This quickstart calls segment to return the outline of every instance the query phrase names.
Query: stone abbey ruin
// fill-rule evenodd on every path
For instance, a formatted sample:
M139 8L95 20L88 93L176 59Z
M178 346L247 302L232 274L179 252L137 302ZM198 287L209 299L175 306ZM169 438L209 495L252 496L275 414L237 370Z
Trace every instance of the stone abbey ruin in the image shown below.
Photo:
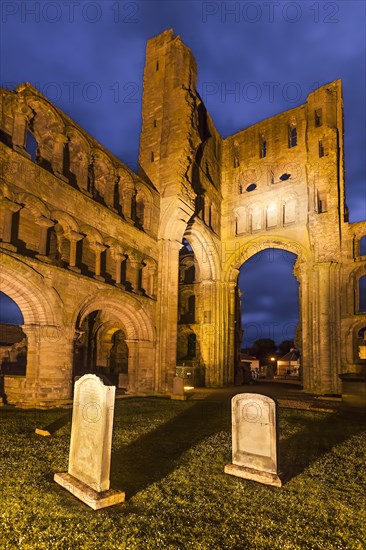
M299 283L299 337L301 341L303 389L322 394L340 394L340 373L358 372L366 362L358 352L365 334L366 316L360 301L360 283L365 280L365 256L360 255L360 240L366 236L366 222L348 223L344 186L343 124L341 81L332 82L309 94L306 103L222 139L196 90L196 64L190 49L169 29L147 43L138 175L133 172L28 83L12 91L2 89L0 149L1 169L1 290L16 302L25 318L16 344L27 356L18 372L4 372L4 390L7 402L21 406L59 406L71 398L74 376L90 372L126 375L130 392L142 395L171 393L177 366L185 362L200 373L206 387L232 385L240 341L237 282L240 265L265 248L279 248L297 255L294 273Z

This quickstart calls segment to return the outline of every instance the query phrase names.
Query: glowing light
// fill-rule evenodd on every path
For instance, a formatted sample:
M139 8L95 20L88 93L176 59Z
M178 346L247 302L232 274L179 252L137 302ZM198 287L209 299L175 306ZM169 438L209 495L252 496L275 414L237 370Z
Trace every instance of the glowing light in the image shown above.
M192 390L195 388L192 386L184 386L184 390Z

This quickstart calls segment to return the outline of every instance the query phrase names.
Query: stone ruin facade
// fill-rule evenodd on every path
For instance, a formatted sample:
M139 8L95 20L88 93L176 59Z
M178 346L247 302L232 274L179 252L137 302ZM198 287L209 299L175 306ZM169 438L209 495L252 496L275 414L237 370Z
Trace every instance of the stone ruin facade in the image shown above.
M361 240L366 234L366 222L348 224L344 190L343 122L341 82L337 80L310 93L305 104L254 125L224 139L219 135L196 89L196 64L190 49L169 29L147 43L138 175L129 169L34 88L24 83L14 91L2 89L0 150L1 168L1 290L17 303L25 320L21 328L27 340L27 365L22 375L9 373L4 375L4 392L8 402L23 406L55 406L71 398L74 375L101 371L111 377L127 373L130 392L142 395L171 393L177 366L186 363L198 369L206 387L217 387L233 383L238 344L237 309L237 282L240 265L265 248L279 248L297 255L294 273L299 283L300 334L304 390L330 394L340 393L339 373L359 371L366 361L359 358L358 348L366 323L360 297L366 258L359 253Z

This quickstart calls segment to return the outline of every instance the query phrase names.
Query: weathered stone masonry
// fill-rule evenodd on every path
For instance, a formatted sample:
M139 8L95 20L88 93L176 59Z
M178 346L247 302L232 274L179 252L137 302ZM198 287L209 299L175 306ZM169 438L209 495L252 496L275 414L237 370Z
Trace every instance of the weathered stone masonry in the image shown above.
M20 85L15 91L1 90L1 290L16 301L23 314L28 347L26 376L5 375L5 391L9 402L25 405L53 405L71 397L72 376L93 366L103 372L128 372L130 392L163 393L171 391L177 360L187 355L204 369L206 386L221 386L233 382L236 340L235 317L238 271L243 262L262 249L272 247L292 251L298 256L294 272L299 282L300 309L304 388L321 393L340 393L338 373L358 370L363 362L358 356L359 333L366 324L366 317L359 305L360 278L365 276L365 257L360 255L359 241L366 235L366 222L348 224L344 191L342 95L340 80L323 86L308 96L306 103L222 140L196 91L196 65L191 52L170 29L147 43L138 176L125 166L29 84Z

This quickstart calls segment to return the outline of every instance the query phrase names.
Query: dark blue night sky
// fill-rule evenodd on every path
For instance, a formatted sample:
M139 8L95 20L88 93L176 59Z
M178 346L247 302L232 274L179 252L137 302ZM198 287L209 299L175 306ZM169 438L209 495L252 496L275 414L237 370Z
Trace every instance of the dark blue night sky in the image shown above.
M30 82L132 169L136 170L141 120L141 101L145 46L147 39L169 28L173 29L193 51L198 65L198 89L221 135L225 137L268 117L302 104L313 89L336 79L342 79L345 115L346 190L351 222L366 219L365 114L365 3L361 1L248 1L244 2L156 1L71 1L5 1L1 2L1 85L12 88L24 81ZM281 322L296 323L296 280L285 271L292 272L288 260L274 254L268 266L273 272L271 278L262 275L252 264L244 269L240 279L244 293L256 297L245 302L245 321L256 318L259 324ZM277 321L279 296L283 299L280 311L288 312L285 321ZM272 288L275 298L270 301L266 293Z

